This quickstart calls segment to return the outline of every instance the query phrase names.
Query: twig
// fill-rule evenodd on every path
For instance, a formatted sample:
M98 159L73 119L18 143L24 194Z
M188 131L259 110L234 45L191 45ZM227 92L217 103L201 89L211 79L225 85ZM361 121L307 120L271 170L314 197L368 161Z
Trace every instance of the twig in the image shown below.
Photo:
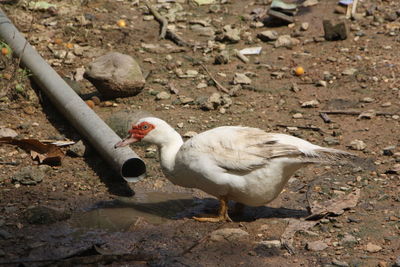
M168 24L168 20L163 16L146 0L145 3L146 7L148 8L150 12L160 24L161 25L160 36L161 39L168 39L172 41L176 44L180 46L189 46L189 44L180 37L177 35L172 31L167 28Z
M215 83L217 88L222 91L226 93L229 93L229 90L228 90L217 81L211 74L205 66L204 64L200 64L202 67L206 72L209 76L214 82Z
M146 6L155 18L161 25L160 37L161 39L165 39L166 37L168 22L168 20L159 13L148 1L144 1Z
M320 113L321 118L322 118L325 123L329 123L332 122L328 115L325 113Z
M323 110L318 112L321 114L322 113L328 114L345 115L352 115L356 116L360 115L363 111L351 110ZM389 116L396 115L396 113L382 112L376 112L376 116Z
M236 49L235 49L233 50L235 55L244 63L248 63L250 60L244 55L240 53L241 52Z
M313 126L295 126L280 124L275 125L278 127L288 128L286 127L295 127L300 129L309 130L323 132L321 128Z

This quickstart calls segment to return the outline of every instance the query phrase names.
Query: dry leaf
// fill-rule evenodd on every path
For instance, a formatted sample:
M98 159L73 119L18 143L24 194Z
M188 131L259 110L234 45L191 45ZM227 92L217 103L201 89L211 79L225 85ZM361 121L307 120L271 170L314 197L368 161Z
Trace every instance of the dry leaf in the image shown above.
M16 139L9 137L0 138L0 144L3 143L9 144L16 145L21 148L30 153L33 159L38 159L40 163L44 163L50 165L60 165L61 161L64 156L64 154L60 148L55 145L51 144L44 144L38 140L34 139Z
M324 217L329 214L338 215L343 214L344 210L351 208L356 206L360 195L360 189L356 189L356 190L347 195L341 195L334 199L329 200L321 203L314 201L311 207L311 215L306 218L308 220L318 219Z

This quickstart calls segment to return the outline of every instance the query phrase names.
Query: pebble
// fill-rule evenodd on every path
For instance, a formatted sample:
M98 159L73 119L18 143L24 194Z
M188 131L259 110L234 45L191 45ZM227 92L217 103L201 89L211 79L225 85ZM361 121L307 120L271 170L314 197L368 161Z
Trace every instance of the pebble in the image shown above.
M325 137L323 141L328 145L339 145L340 143L339 139L334 137L328 136L329 137Z
M369 242L365 247L365 250L371 253L373 253L378 252L382 250L382 247L378 245L372 244L374 243Z
M266 42L273 41L277 40L279 35L278 34L276 31L272 30L266 30L268 31L264 31L257 34L257 37L262 41Z
M249 235L250 234L241 229L235 228L223 228L225 229L220 229L213 231L210 235L210 240L215 241L235 241L243 238Z
M316 82L316 86L323 87L327 87L328 83L326 82L328 81L320 80Z
M326 243L320 240L319 241L315 241L309 242L307 243L306 248L311 251L321 251L327 248L329 246Z
M198 134L197 132L193 131L189 131L185 133L184 132L183 137L188 138L190 138Z
M361 98L361 102L366 103L371 103L375 101L376 100L370 97L366 97L362 99Z
M307 101L302 103L301 106L303 108L313 108L318 107L319 103L317 100L310 100L312 101Z
M345 69L342 73L342 75L346 76L350 76L355 74L358 70L354 68L347 68L349 69Z
M345 267L349 267L349 264L347 262L336 260L338 259L333 259L332 262L333 265L336 266Z
M303 31L307 31L309 28L309 23L307 22L303 22L301 25L300 29Z
M39 183L43 180L46 175L46 173L52 168L49 166L45 165L42 165L38 166L27 166L22 168L17 172L16 172L12 178L13 183L19 183L25 185L35 185Z
M396 146L390 146L383 148L383 152L382 150L383 155L388 156L392 156L394 155L394 151L396 148Z
M283 36L279 36L277 40L275 41L274 46L276 48L282 47L291 48L301 43L300 42L298 39L294 38L293 38L289 35L281 35Z
M304 117L303 116L301 113L297 113L293 114L292 118L296 119L300 119Z
M244 74L242 73L235 73L233 81L233 84L248 84L246 85L251 84L252 80Z
M156 96L156 100L165 100L170 99L171 95L172 94L167 93L169 92L163 91L159 93Z
M340 245L353 245L357 243L357 240L353 235L349 234L345 234L343 238L340 242Z
M264 240L259 242L258 243L259 247L264 247L268 249L273 248L281 248L282 245L280 240Z
M12 234L11 234L7 231L3 229L0 229L0 238L5 239L9 239L13 237Z
M221 51L215 58L214 61L215 64L228 64L230 60L229 52L226 50Z
M350 146L351 149L360 151L364 150L367 146L362 140L354 139L356 140L351 141Z
M200 83L195 87L198 89L206 88L208 86L207 83L202 82Z
M69 147L68 153L73 155L74 156L79 157L83 157L85 155L87 148L82 140L79 140L78 142Z
M3 137L10 137L14 138L14 137L18 136L18 133L12 129L3 127L0 127L0 138Z

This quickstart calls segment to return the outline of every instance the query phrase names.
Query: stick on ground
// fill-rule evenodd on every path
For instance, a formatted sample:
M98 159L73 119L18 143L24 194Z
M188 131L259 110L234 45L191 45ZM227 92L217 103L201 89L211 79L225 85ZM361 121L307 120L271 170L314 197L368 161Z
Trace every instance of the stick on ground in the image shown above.
M172 41L176 44L180 46L189 46L189 44L180 37L177 35L172 31L167 28L168 24L168 20L164 17L147 1L145 1L145 4L147 8L148 8L150 12L160 24L161 25L160 36L161 39L168 39Z
M211 74L205 66L206 65L201 64L202 67L206 72L209 76L214 82L215 83L217 88L222 91L226 93L229 93L229 90L228 90L217 81Z

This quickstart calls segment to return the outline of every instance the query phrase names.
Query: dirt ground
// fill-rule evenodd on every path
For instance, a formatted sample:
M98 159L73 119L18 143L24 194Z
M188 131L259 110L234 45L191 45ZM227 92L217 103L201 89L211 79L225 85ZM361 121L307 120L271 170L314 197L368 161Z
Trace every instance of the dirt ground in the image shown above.
M23 1L1 1L1 8L30 42L61 76L74 80L76 71L107 52L116 51L133 56L147 75L145 89L135 97L103 99L92 109L103 119L119 111L145 110L166 120L182 134L192 131L199 132L221 125L245 125L294 135L323 146L328 146L352 152L361 158L356 166L311 166L298 171L278 198L262 207L245 207L243 214L232 217L234 222L216 224L195 222L190 218L197 214L215 212L218 202L201 191L174 186L161 174L158 158L153 156L153 148L142 144L131 147L147 164L147 177L134 184L127 184L108 166L94 148L83 156L72 156L68 152L59 166L40 165L24 150L9 144L0 144L0 265L19 266L77 266L81 265L142 266L395 266L400 263L400 136L400 90L398 86L400 26L400 2L392 0L359 0L356 19L343 19L344 15L335 13L337 0L323 0L311 7L301 7L295 18L294 24L271 27L254 25L257 16L250 13L256 9L263 10L269 6L268 1L218 1L213 5L198 6L191 1L164 1L152 2L162 14L176 9L175 22L169 22L182 39L195 46L179 47L169 40L159 40L159 23L150 17L142 1L108 0L78 1L47 1L57 7L44 10L28 9ZM1 62L0 95L0 126L17 132L19 138L80 141L82 137L31 82L29 72L17 68L18 59L3 55ZM266 245L265 241L280 241L291 220L303 221L308 215L308 205L342 197L358 189L361 193L356 206L347 208L341 215L318 218L313 227L293 234L292 249L279 245ZM202 65L228 90L238 89L227 97L233 104L205 111L200 102L216 92L223 94L212 82ZM214 64L214 59L221 49L230 50L261 46L262 54L247 56L251 60L246 64L233 55L227 64ZM323 19L345 22L348 30L347 40L324 41ZM274 47L274 42L262 42L256 34L272 29L280 35L288 34L300 41L293 48ZM215 41L224 26L229 24L241 30L239 42ZM27 185L17 179L24 169L30 172L40 171L45 174L40 181ZM75 81L86 101L96 90L86 79ZM204 36L190 26L194 23L208 25L216 31L216 35ZM232 83L235 73L244 73L252 80L250 85L237 86ZM327 114L332 122L326 124L320 115L320 110L341 110L342 114ZM198 71L193 77L179 78L176 73L176 68ZM296 77L293 71L296 66L304 67L305 74ZM216 232L221 229L234 232L217 239ZM302 107L303 103L317 99L318 104L309 108ZM169 99L157 99L158 92L168 92ZM150 52L144 44L161 45ZM122 19L127 23L124 28L116 22ZM358 113L373 110L360 119ZM349 110L358 111L357 115L345 114ZM194 99L183 104L183 97ZM69 146L61 148L66 154Z

